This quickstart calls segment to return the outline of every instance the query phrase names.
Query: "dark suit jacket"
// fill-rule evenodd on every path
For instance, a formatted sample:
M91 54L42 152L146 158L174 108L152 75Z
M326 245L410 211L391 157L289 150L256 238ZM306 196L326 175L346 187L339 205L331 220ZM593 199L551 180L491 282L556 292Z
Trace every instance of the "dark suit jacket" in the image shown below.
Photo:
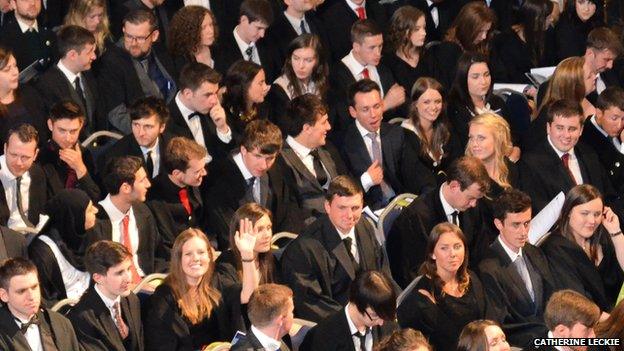
M33 164L29 171L31 179L28 191L29 207L27 213L28 220L36 226L39 222L39 215L43 213L47 202L49 198L46 188L46 176L42 168L37 164ZM6 226L10 216L10 212L7 203L5 190L3 186L0 186L0 225Z
M53 105L59 102L69 100L79 105L86 114L87 120L80 133L86 137L94 131L106 129L106 118L102 113L102 108L100 104L100 95L96 80L91 71L86 71L81 73L81 81L86 102L86 106L84 106L83 101L75 90L74 86L60 70L57 65L52 65L37 81L35 86L43 98L47 112Z
M244 338L243 338L238 342L231 347L231 351L264 351L264 348L258 339L250 329ZM286 344L282 340L279 351L288 351L290 350Z
M563 163L546 139L529 152L524 154L519 162L520 188L532 197L533 213L537 213L544 207L561 191L565 194L575 185ZM619 206L617 197L602 165L593 150L579 142L574 149L575 154L579 162L583 183L595 186L604 196L607 203L614 203Z
M521 250L529 271L535 298L535 302L532 301L526 286L515 266L499 241L495 240L490 246L479 266L480 277L497 317L497 321L501 324L511 344L519 346L531 346L534 339L546 333L547 329L544 324L543 315L546 303L556 288L547 260L539 248L527 243Z
M348 291L350 283L355 279L357 270L354 266L344 245L336 229L325 214L305 229L299 236L287 246L281 258L282 272L284 283L292 288L294 293L295 314L302 318L318 322L332 313L341 309L348 301ZM386 254L376 239L373 228L363 217L355 226L355 234L360 259L359 264L361 270L379 270L390 276L390 272Z
M439 22L437 27L436 27L432 16L428 6L426 0L400 0L396 6L395 4L395 9L401 6L410 5L420 9L425 15L427 36L426 37L427 42L444 40L444 36L454 20L461 7L461 1L451 0L445 0L437 5Z
M206 206L210 232L216 236L220 251L229 248L229 228L230 220L237 209L244 204L247 185L241 172L232 158L228 158L210 163L209 184L210 184L206 198ZM261 190L263 201L262 205L271 210L273 217L273 232L287 231L298 233L303 225L303 215L297 205L293 195L289 192L284 180L274 167L266 175L262 177L261 184L267 184L267 186L261 185Z
M350 329L345 313L344 307L320 322L308 332L299 350L306 351L324 350L331 351L351 351L355 349ZM397 324L393 322L387 322L382 326L372 328L373 344L376 344L386 336L391 334L394 330L398 328Z
M293 39L299 36L286 17L283 12L275 13L275 19L267 31L266 38L273 43L274 54L276 57L277 68L281 69L288 55L288 48ZM326 47L325 34L322 26L312 11L310 11L305 14L305 21L311 33L320 37L325 49Z
M43 23L38 23L38 32L32 34L22 33L13 11L5 15L4 21L0 35L0 44L11 49L16 60L19 70L21 71L37 60L42 59L51 60L54 54L53 49L55 41L55 36L53 32L46 27Z
M587 119L584 126L583 132L580 139L581 142L592 147L598 157L599 161L606 171L611 182L616 188L615 190L620 194L624 194L624 155L617 150L612 142L610 137L605 137L594 125L591 121L591 119Z
M202 115L194 118L200 118L202 131L204 138L204 142L209 153L214 159L220 159L224 158L235 148L239 145L240 136L235 132L233 127L229 126L232 132L232 138L229 143L225 143L218 138L216 127L214 123L209 115ZM175 99L168 104L170 114L170 118L166 126L166 132L173 136L182 136L194 140L192 133L180 111Z
M16 232L4 226L0 226L0 261L9 258L19 257L28 258L27 243L24 235Z
M284 177L286 184L291 192L295 195L299 207L306 212L306 218L317 217L325 212L324 206L325 198L325 190L316 177L308 170L299 157L289 144L285 142L277 161L277 165ZM327 145L317 149L329 181L339 175L344 175L348 173L343 161L333 146Z
M233 30L225 32L221 32L218 43L215 49L215 69L225 75L229 68L234 62L247 59L241 52L235 39L233 34ZM275 55L273 45L266 37L257 41L254 46L260 59L261 65L265 72L267 82L272 82L278 76L281 71L279 64L279 58Z
M320 18L324 25L324 30L328 33L329 49L332 61L338 61L350 51L352 46L350 35L351 26L358 20L357 14L349 7L345 0L337 0L332 4L322 13ZM385 28L387 21L388 21L386 11L378 2L374 0L366 1L365 8L367 19L373 20L380 28Z
M141 268L146 275L157 272L163 272L168 270L169 252L164 243L159 233L154 219L148 207L142 203L136 203L132 206L139 234L139 246L137 250L138 261ZM111 222L106 211L98 205L98 220L92 231L88 232L86 239L86 247L99 240L112 240L112 227Z
M139 299L133 292L126 297L121 297L120 302L122 317L128 327L129 333L127 340L122 339L111 315L111 312L100 297L92 285L83 295L80 300L70 311L68 316L72 323L82 346L88 350L92 350L109 351L113 350L120 351L139 351L144 350L144 343L143 328L141 320L141 311Z
M440 223L448 221L442 206L438 187L436 189L426 193L419 197L401 212L393 224L386 240L386 248L395 281L403 288L419 275L418 270L425 259L425 251L429 235L434 226ZM483 248L490 244L490 238L479 235L481 226L481 211L478 205L477 207L459 213L460 226L468 242L471 263L474 267L481 256Z
M406 192L420 194L431 188L435 187L435 179L429 170L420 162L415 147L417 142L414 134L397 125L382 123L380 129L381 147L383 162L384 180L394 191L398 195ZM342 156L350 172L358 179L371 166L372 161L367 150L365 142L355 123L352 123L346 131L341 151ZM375 209L385 206L381 186L377 185L371 187L365 195L365 203Z
M106 153L98 158L98 170L100 173L100 178L103 179L107 176L103 172L108 161L116 157L127 156L136 156L144 160L144 157L140 147L133 134L129 134L114 143L111 147L106 150ZM167 145L173 136L165 131L164 133L159 136L159 143L158 147L160 156L159 161L159 173L165 173L164 164L163 166L165 152ZM152 175L148 174L148 178L152 179Z
M53 339L58 350L77 351L83 350L79 344L73 327L69 320L60 314L51 310L43 309L37 314L43 317L50 328ZM0 349L7 351L32 351L25 336L20 330L12 315L6 306L0 307Z

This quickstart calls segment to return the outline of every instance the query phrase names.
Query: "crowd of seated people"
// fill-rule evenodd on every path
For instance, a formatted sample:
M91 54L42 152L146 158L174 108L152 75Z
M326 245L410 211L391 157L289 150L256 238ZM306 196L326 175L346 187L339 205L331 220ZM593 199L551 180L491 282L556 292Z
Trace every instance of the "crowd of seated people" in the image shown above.
M536 347L535 339L608 337L624 339L624 236L620 220L624 215L624 19L623 0L0 0L0 350L209 350L220 347L242 350L370 351L381 350L505 350ZM548 220L532 221L543 210Z

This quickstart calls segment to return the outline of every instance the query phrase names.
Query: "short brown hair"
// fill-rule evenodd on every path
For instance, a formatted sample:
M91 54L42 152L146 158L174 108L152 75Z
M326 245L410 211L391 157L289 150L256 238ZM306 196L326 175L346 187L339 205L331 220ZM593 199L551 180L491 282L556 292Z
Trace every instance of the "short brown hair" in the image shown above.
M180 85L179 90L189 89L193 91L197 90L203 83L207 82L218 85L221 80L221 74L209 66L199 62L191 62L183 67L180 74L179 85Z
M74 50L80 54L87 44L95 44L95 38L92 33L83 27L75 25L68 25L62 27L57 34L56 46L60 57L65 57L69 51Z
M574 117L579 118L581 125L583 120L583 112L582 108L580 104L574 101L566 99L561 99L553 102L548 106L547 111L547 123L549 124L553 122L555 117L569 118Z
M390 335L383 339L374 349L374 351L409 351L420 348L424 348L428 351L433 351L432 347L424 335L420 331L409 328L396 330Z
M23 275L33 272L37 274L37 269L33 262L27 259L20 257L5 259L0 266L0 288L7 290L9 289L9 284L11 279L16 276Z
M302 132L304 125L314 126L319 118L319 117L328 113L328 108L322 101L320 97L314 94L306 93L292 99L288 104L285 115L287 123L285 123L285 132L289 135L294 137L298 135Z
M475 157L469 156L463 156L452 163L447 171L447 184L454 180L459 182L462 191L466 189L475 183L479 185L483 193L488 192L490 184L490 178L481 160Z
M520 213L530 209L532 204L531 199L527 194L517 189L511 188L507 188L502 194L498 196L494 202L493 217L502 221L507 217L507 214Z
M270 283L260 285L252 294L248 303L248 316L251 323L257 327L263 327L267 326L281 314L283 314L288 306L287 302L293 298L293 291L288 287L284 285Z
M359 184L352 178L346 175L340 175L333 178L329 184L325 197L328 202L331 202L335 196L353 196L358 194L363 196L363 191Z
M619 39L617 34L610 29L606 27L599 27L594 29L588 34L586 47L589 48L601 51L606 49L610 51L618 57L623 51L622 44Z
M352 25L350 33L351 37L351 42L354 43L362 44L366 37L374 36L383 34L378 25L374 21L367 19L363 20L358 20Z
M349 302L355 305L360 313L366 313L366 308L370 308L382 319L386 321L392 321L396 319L396 302L397 296L390 278L383 273L375 270L370 270L359 273L351 284L349 291Z
M283 141L282 140L282 134L280 130L276 125L265 119L257 119L248 123L245 128L241 144L249 152L257 148L261 154L268 155L275 154L281 150Z
M607 88L600 93L597 100L596 107L604 112L606 110L612 107L616 107L623 111L624 111L624 90L620 87L616 86L612 86Z
M137 25L147 22L149 25L151 31L158 29L158 23L156 18L153 12L149 10L145 9L136 9L127 13L123 19L122 26L128 23L132 24Z
M273 22L273 11L270 3L266 0L246 0L241 3L239 12L239 16L246 16L250 24L251 23L257 21L263 22L264 24L269 25Z
M549 330L553 331L558 325L562 325L571 328L577 323L580 323L587 327L593 327L598 321L601 314L600 308L593 302L578 292L567 289L555 292L549 299L544 312L544 321Z
M49 118L53 123L61 119L68 119L72 120L77 119L81 119L84 123L85 117L84 113L79 105L72 101L60 101L52 106L49 113Z
M174 137L169 142L166 148L164 158L164 167L168 174L172 174L175 169L184 172L189 168L189 160L202 159L208 156L207 149L193 140L183 137Z
M107 240L100 240L89 246L85 254L84 260L86 269L91 274L97 273L102 275L106 275L108 270L112 267L121 263L127 259L132 257L132 255L125 246L119 243Z
M110 160L106 165L104 173L105 176L103 180L104 185L109 194L114 195L118 194L122 185L126 183L132 186L136 179L136 174L143 164L143 159L135 156L122 156L120 157L116 157Z
M146 97L140 98L135 101L130 105L129 110L129 114L132 121L150 117L155 114L160 124L166 124L169 118L169 110L164 100L160 98L152 96L148 96Z
M37 145L39 141L38 132L35 127L27 123L23 123L8 130L5 143L8 144L11 135L16 135L19 140L23 143L28 143L34 141Z

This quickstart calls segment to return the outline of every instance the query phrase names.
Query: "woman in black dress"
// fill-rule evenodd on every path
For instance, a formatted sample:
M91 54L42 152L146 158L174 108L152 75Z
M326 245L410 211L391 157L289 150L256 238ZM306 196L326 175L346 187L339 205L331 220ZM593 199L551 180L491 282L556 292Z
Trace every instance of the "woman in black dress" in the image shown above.
M177 11L171 20L169 27L167 48L177 67L178 71L188 62L199 62L211 67L215 67L214 56L211 49L217 38L218 34L217 24L214 16L212 12L204 7L191 5L192 6L186 6Z
M426 75L422 57L426 34L426 26L424 13L418 9L412 6L401 6L392 16L387 36L387 43L383 43L385 51L381 63L391 70L398 84L402 86L406 92L411 91L413 85L419 77Z
M242 135L247 123L256 119L267 119L269 114L268 105L265 99L270 87L266 83L266 78L265 73L261 66L253 62L249 61L239 60L230 66L223 80L223 85L225 88L222 99L222 104L225 111L228 124L232 129L233 133L237 135Z
M255 237L249 233L241 233L237 239L237 243L242 256L244 276L242 286L237 289L225 289L220 291L212 287L211 283L214 269L214 253L206 236L200 230L190 228L184 231L177 237L172 250L170 272L162 285L158 286L148 302L144 323L146 350L163 351L188 351L199 350L213 342L231 340L237 330L245 330L240 308L242 297L248 298L257 284L248 282L254 279L252 252L255 242Z
M442 85L432 78L422 77L416 80L411 90L411 103L408 118L400 125L416 134L418 143L416 147L419 152L419 158L425 166L431 170L433 175L438 177L454 159L461 156L462 150L456 138L452 138L449 123L446 118Z
M559 288L564 289L572 289L584 295L593 301L604 311L610 311L614 304L624 280L624 238L617 215L608 207L604 206L601 194L596 188L590 185L585 184L576 186L569 191L564 202L556 227L540 247L548 260L554 277L558 278Z
M90 277L83 264L84 248L83 242L88 230L95 226L97 210L87 194L81 190L75 189L63 189L46 205L46 213L50 218L46 226L42 231L30 244L28 248L29 256L38 269L39 273L39 280L44 298L51 303L67 298L78 299L88 287L90 282Z
M426 260L419 269L422 276L414 288L404 299L398 307L397 314L399 323L402 328L412 328L422 331L429 339L436 350L455 350L459 336L465 325L474 320L485 318L487 305L485 292L481 283L476 274L467 269L468 257L465 238L460 228L450 223L442 223L435 226L432 230L427 243Z
M301 95L309 93L316 95L323 101L325 101L328 88L328 67L322 54L323 50L319 36L311 34L302 34L294 39L290 44L288 50L288 54L282 69L282 75L276 79L272 85L267 97L267 101L271 107L270 116L271 120L281 129L284 134L287 129L286 110L287 106L292 99Z
M560 19L555 28L555 42L556 58L557 62L569 57L576 56L583 56L585 52L587 36L592 29L603 25L602 4L600 0L568 0L563 11Z

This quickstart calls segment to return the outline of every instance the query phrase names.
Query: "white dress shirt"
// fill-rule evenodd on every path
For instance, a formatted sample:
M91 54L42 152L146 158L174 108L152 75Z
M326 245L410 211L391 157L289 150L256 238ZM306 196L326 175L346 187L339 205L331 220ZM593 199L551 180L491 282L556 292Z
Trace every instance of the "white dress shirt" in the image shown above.
M365 78L362 72L367 67L369 74L369 78L378 84L383 98L385 93L377 70L376 66L370 65L363 65L355 59L353 55L353 51L350 51L349 54L342 58L342 62L349 70L357 82L358 81Z
M359 264L360 261L359 254L357 247L358 247L355 232L355 227L351 228L349 232L345 234L340 231L336 226L335 228L339 235L341 241L348 237L351 238L351 253L355 261Z
M280 349L281 343L280 341L268 336L259 330L254 326L252 325L251 327L251 331L256 337L264 349L264 350L269 351L277 351Z
M79 299L89 286L90 280L90 276L88 272L81 271L72 266L62 253L55 242L52 239L45 235L41 235L37 237L49 247L53 254L59 267L66 292L67 298L74 299Z
M359 121L355 120L355 124L363 140L370 158L372 160L374 159L372 149L372 142L371 138L367 134L371 132L364 128ZM365 193L371 188L371 187L375 185L372 180L371 176L366 171L360 176L360 180ZM377 138L376 136L377 141L381 147L380 131L377 131ZM383 150L381 150L382 159L383 161ZM383 168L383 163L379 165Z
M314 169L314 157L310 154L313 150L306 147L295 140L292 136L287 136L286 141L291 147L297 156L302 162L307 169L312 175L316 177L317 175ZM322 166L328 174L326 167L321 163Z
M258 203L261 201L260 182L260 178L253 175L248 169L244 163L241 153L237 153L232 157L235 163L239 169L244 178L246 182L251 178L256 178L252 188L254 198Z
M610 137L606 131L597 123L595 115L593 116L592 116L590 120L591 122L602 135L610 140L615 147L620 153L624 154L624 145L620 142L619 138L614 137Z
M123 224L122 221L126 214L129 216L129 220L128 229L130 240L132 247L133 262L138 272L139 276L143 277L145 274L139 265L137 252L139 245L139 232L134 214L132 206L128 212L129 213L123 213L112 203L110 194L108 194L106 198L99 203L106 212L111 222L112 232L111 240L115 242L122 243L122 228Z
M437 6L433 8L430 11L431 16L436 28L439 26L439 15L438 8ZM427 5L428 7L432 5L433 3L434 2L430 0L426 0Z
M307 33L311 33L309 25L305 20L305 14L304 16L300 18L296 18L292 16L285 11L284 10L284 14L286 18L298 35L302 35L301 26L301 22L304 22L304 25L307 31Z
M10 214L7 224L8 227L12 229L26 228L27 226L19 213L16 196L16 178L10 171L6 163L6 155L0 155L0 179L5 192L6 201ZM28 216L29 202L29 191L31 180L29 172L27 171L22 176L20 187L21 193L22 207L25 215Z
M103 294L100 289L98 284L94 284L94 288L96 292L102 300L109 311L110 314L112 319L117 326L117 322L115 318L115 312L114 307L115 303L120 303L120 296L118 296L113 300L112 300Z
M210 0L184 0L184 5L187 6L195 5L198 6L202 6L210 10L211 9L210 4Z
M82 77L80 73L76 74L72 72L63 64L61 60L56 64L59 69L72 85L75 89L77 88L75 84L75 80L78 76L80 79L81 84L81 88L84 92L84 84L82 81Z
M448 222L453 224L452 215L455 212L457 212L457 225L460 226L461 222L460 224L459 213L460 211L456 209L448 203L444 196L442 189L443 186L440 186L439 193L439 195L444 212Z
M354 1L349 0L345 0L347 4L353 11L356 15L358 15L356 9L360 7L365 8L366 6L366 1L363 1L361 5L358 5L353 2Z
M19 18L16 16L15 16L18 24L22 33L25 33L32 28L33 30L34 28L35 32L38 32L38 24L37 20L35 20L33 25L31 26L30 26L24 22Z
M31 351L44 351L39 330L39 326L35 324L31 324L24 335L27 341ZM29 320L23 320L20 318L14 316L15 318L14 320L20 329L22 325L27 323Z
M147 148L143 146L140 146L141 151L144 159L147 163L148 152L151 152L151 156L153 165L153 172L151 176L152 178L157 176L159 174L160 158L160 151L159 147L160 137L158 137L155 143L151 148ZM198 118L193 118L196 119Z
M180 99L180 92L178 92L175 98L175 102L178 107L183 118L185 122L191 131L194 140L199 144L206 147L206 144L204 136L200 118L206 118L202 116L195 116L189 120L188 116L196 112L188 108ZM227 143L231 142L232 136L232 132L230 127L227 133L222 133L217 130L217 136L222 142Z
M583 180L582 175L578 161L573 148L567 152L570 155L568 161L568 166L572 174L577 185L580 184L584 184ZM550 136L547 136L549 143L560 159L564 153L555 147L550 138Z
M253 47L252 56L252 61L257 64L261 66L261 61L259 56L258 49L255 42L247 43L238 35L237 30L238 26L237 25L233 31L234 38L237 44L242 56L244 60L248 60L248 56L245 51L250 47Z
M350 304L349 302L345 308L345 313L354 345L354 351L361 351L360 344L360 339L353 334L360 332L355 325L352 320L349 314ZM367 330L365 342L365 346L367 351L372 351L373 347L373 341L372 332L368 331Z

